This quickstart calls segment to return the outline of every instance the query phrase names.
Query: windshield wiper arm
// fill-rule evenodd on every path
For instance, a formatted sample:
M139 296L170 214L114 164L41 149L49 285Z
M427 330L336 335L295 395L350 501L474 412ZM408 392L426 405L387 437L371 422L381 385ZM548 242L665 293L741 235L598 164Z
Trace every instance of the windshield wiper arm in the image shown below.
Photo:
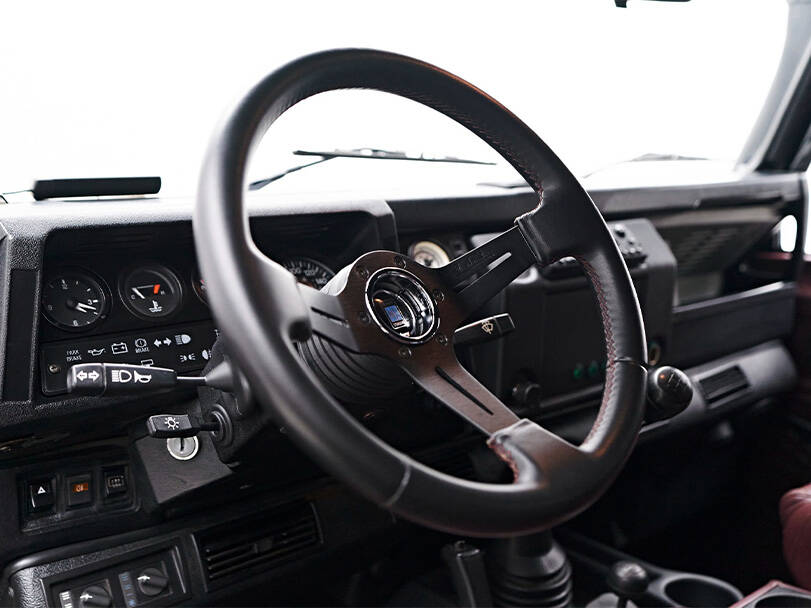
M249 191L258 190L277 180L281 179L287 175L314 165L328 161L336 157L325 157L312 162L292 167L270 177L255 181L249 184Z
M429 157L421 154L417 156L409 155L404 152L369 148L358 148L360 149L325 151L297 150L293 152L294 155L303 156L318 157L318 160L293 167L267 178L255 181L249 184L249 190L258 190L273 182L278 180L293 172L337 158L349 158L410 161L486 165L493 165L497 163L448 156L440 157Z
M359 148L357 149L345 150L339 149L332 151L320 151L298 150L294 151L293 154L303 156L316 156L328 158L355 158L389 160L398 160L428 162L453 163L484 165L494 165L494 162L481 161L450 156L435 157L431 157L420 154L419 156L411 155L401 151L394 151L372 148Z

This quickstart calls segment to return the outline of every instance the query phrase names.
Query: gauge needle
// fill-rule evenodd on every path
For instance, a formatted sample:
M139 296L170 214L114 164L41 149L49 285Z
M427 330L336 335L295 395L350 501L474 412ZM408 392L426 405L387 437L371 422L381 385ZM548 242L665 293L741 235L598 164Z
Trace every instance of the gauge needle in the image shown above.
M89 304L81 303L82 302L75 304L75 309L83 313L85 313L91 310L96 312L97 308Z
M140 291L138 287L132 287L131 290L138 296L142 299L145 299L145 297Z

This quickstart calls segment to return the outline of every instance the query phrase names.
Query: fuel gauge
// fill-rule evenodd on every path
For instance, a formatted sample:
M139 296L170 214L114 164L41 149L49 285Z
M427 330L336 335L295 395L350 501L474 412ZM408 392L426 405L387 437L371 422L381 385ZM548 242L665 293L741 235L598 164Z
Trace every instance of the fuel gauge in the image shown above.
M131 271L122 279L119 288L122 299L129 310L137 316L149 319L156 319L170 316L178 310L182 302L182 287L176 274L165 266L151 265L137 268Z

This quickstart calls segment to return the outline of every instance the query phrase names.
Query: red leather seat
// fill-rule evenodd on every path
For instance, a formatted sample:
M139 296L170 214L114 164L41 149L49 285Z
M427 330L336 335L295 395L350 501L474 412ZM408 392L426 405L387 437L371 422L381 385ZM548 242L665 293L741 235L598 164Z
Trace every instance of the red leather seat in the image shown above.
M796 583L806 589L811 590L811 484L791 490L782 497L779 510L783 529L783 551L785 559Z

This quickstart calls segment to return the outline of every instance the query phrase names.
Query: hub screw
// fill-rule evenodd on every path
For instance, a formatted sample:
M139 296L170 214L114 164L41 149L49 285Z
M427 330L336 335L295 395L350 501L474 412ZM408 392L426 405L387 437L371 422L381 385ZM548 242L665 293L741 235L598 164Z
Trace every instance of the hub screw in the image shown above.
M398 351L399 356L406 359L411 357L412 356L412 352L410 348L403 346Z
M60 372L61 372L61 365L51 363L48 367L48 371L52 374L56 374Z
M396 256L395 259L395 263L398 267L402 268L406 268L406 263L407 265L406 259L401 256Z
M368 278L369 274L369 270L364 266L359 266L357 267L356 267L355 271L357 275L364 279Z
M365 311L360 311L358 314L358 318L361 323L364 324L369 324L370 322L370 318L367 312Z
M440 345L445 346L448 344L448 340L447 336L441 333L439 333L436 338L437 341Z
M445 298L445 296L443 292L439 289L433 289L432 294L436 302L443 302Z

